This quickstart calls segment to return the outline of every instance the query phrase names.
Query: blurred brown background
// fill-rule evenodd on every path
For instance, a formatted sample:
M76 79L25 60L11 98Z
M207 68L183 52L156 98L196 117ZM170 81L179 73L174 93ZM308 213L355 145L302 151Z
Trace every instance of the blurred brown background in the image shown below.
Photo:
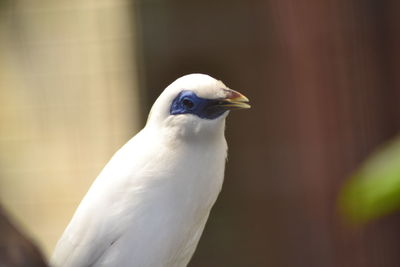
M395 1L262 0L256 1L113 1L38 1L34 4L29 1L4 2L1 13L1 46L10 51L1 59L1 74L8 79L1 79L1 131L0 186L1 200L17 219L48 253L61 233L77 204L98 172L114 151L142 126L152 103L166 85L181 75L193 72L208 73L249 97L252 103L252 110L230 114L226 133L230 149L225 184L190 266L328 266L400 266L400 218L396 214L362 227L351 227L343 222L337 212L336 201L338 192L346 178L370 152L398 133L400 126L400 33L400 4Z

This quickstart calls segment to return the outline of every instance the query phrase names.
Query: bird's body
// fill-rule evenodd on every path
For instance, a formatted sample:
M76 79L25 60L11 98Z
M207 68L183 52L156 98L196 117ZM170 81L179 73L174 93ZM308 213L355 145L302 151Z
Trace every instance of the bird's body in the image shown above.
M175 115L171 115L174 111L171 104L183 89L191 89L199 96L206 94L211 81L215 86L226 88L222 83L206 75L196 74L185 76L184 82L179 79L166 89L154 105L145 128L134 137L117 152L99 175L82 201L71 221L58 243L52 258L54 266L63 266L80 267L93 266L178 267L187 265L196 247L212 207L222 187L227 149L224 134L226 111L214 119L204 119L185 111ZM191 85L186 85L188 76L191 76ZM221 93L216 98L227 97Z

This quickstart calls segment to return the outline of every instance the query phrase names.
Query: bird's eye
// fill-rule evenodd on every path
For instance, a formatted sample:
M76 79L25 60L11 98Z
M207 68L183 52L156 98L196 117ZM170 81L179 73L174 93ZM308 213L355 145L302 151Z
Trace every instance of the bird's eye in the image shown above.
M187 108L190 109L194 107L194 103L189 99L188 98L184 98L182 101L182 105Z

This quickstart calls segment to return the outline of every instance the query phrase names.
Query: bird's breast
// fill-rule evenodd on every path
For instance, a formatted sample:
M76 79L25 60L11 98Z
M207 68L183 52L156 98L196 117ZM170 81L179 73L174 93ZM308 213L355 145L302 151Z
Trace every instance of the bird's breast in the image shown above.
M161 258L165 255L165 261L177 261L179 257L184 262L189 260L197 244L210 211L221 189L224 174L226 151L223 147L207 146L194 148L189 146L185 148L178 148L174 150L162 149L152 159L143 170L138 173L138 179L133 179L129 186L132 190L128 198L135 205L127 212L131 218L128 227L131 237L126 234L126 245L135 248L132 253L139 253L144 248L149 247L156 248ZM166 259L172 255L177 259ZM136 240L141 240L139 245Z
M88 195L87 199L90 206L103 207L107 212L107 220L118 238L101 258L97 262L99 266L130 266L132 259L135 259L136 266L186 266L197 244L211 208L220 192L223 180L226 154L226 144L222 142L209 143L201 145L187 144L166 144L155 138L153 142L147 142L139 139L129 143L118 152L100 176L97 183ZM182 262L177 265L168 265L167 262ZM134 152L141 150L140 157Z

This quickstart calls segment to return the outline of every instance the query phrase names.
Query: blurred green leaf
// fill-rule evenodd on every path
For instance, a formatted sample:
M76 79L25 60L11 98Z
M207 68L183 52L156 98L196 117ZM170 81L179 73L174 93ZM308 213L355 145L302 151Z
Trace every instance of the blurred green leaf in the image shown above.
M400 137L388 144L368 158L361 168L352 175L349 180L344 186L339 198L339 202L340 208L346 218L355 223L363 223L400 209Z

